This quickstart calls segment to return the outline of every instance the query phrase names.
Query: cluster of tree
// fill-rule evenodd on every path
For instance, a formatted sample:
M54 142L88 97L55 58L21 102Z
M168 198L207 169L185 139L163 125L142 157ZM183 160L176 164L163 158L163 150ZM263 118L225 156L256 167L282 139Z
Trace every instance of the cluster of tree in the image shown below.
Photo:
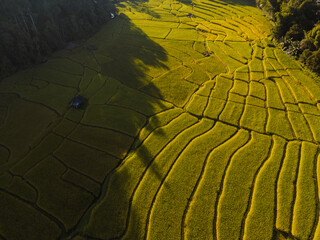
M114 11L113 4L108 0L0 0L0 78L18 70L23 67L44 61L52 52L65 47L67 43L87 37L98 29L100 25L110 19L110 12Z
M320 74L320 4L315 0L257 0L258 6L261 8L271 16L275 22L274 33L275 38L279 41L283 48L287 53L297 57L312 70Z

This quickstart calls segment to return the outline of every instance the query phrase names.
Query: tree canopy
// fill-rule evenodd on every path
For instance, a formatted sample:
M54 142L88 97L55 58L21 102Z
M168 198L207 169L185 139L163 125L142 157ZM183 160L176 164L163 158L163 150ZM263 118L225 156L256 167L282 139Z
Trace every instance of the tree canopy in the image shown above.
M274 32L274 36L281 44L284 50L300 59L305 64L312 70L320 74L320 5L314 0L258 0L257 2L259 7L269 14L275 21Z
M78 40L92 34L103 23L110 19L110 12L114 10L112 3L108 0L14 0L0 0L0 78L21 68L40 62L53 52L66 46L67 42Z

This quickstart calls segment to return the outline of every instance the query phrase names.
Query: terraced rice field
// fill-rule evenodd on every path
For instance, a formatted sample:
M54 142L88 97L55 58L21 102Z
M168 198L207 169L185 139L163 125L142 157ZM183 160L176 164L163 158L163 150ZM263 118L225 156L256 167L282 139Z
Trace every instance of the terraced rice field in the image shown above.
M174 0L151 0L146 2L128 1L118 3L119 15L108 23L82 46L56 53L48 62L0 81L0 239L164 239L246 240L275 239L320 239L319 198L320 87L301 67L272 44L270 40L271 26L260 11L245 1L211 0L178 1ZM69 100L78 93L88 98L87 106L78 110L68 107Z

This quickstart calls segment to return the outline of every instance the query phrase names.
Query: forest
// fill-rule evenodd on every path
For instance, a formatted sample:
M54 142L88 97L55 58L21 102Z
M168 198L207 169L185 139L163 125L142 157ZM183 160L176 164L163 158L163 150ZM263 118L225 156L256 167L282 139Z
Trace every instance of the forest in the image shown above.
M279 42L283 50L295 57L312 70L320 74L320 2L315 0L258 0L257 5L267 13L275 22L274 30L273 30L275 39Z
M110 12L114 11L113 4L108 0L13 0L0 0L0 78L5 76L18 70L47 60L51 53L65 47L73 41L78 41L89 36L110 18Z

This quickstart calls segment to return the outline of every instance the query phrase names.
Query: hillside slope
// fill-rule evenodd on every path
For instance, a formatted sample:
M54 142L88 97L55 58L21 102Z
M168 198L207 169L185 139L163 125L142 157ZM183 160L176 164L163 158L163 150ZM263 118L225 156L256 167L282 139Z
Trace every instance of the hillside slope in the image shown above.
M0 82L0 203L0 236L4 239L180 239L283 239L287 237L301 239L319 239L320 232L319 213L319 188L320 90L314 79L308 76L300 66L270 42L271 26L262 13L247 1L198 0L193 2L168 0L151 0L146 2L130 1L118 3L119 15L107 24L83 46L58 52L47 62L7 78ZM89 101L80 109L70 108L68 104L75 94L82 94Z

